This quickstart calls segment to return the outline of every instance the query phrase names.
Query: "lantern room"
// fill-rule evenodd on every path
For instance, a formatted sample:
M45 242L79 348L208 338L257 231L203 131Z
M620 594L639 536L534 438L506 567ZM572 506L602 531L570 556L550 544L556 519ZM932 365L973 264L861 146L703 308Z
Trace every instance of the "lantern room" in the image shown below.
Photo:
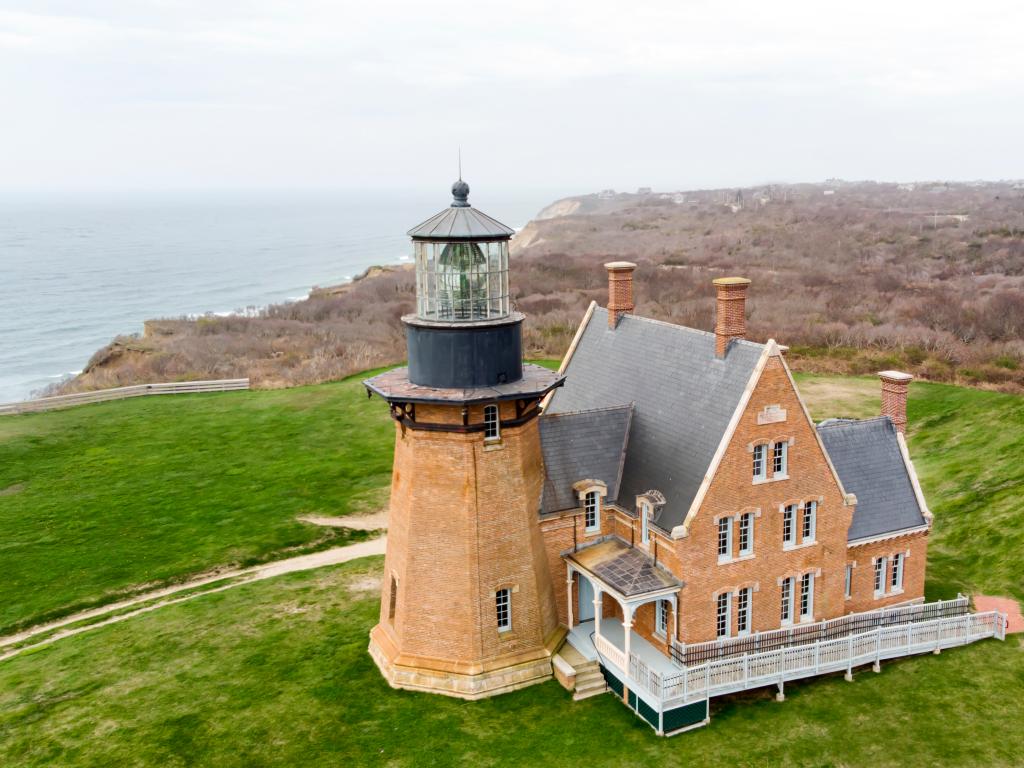
M508 249L513 230L474 208L468 203L469 185L460 179L452 185L453 202L450 207L427 220L408 233L413 238L416 273L416 317L429 321L458 323L505 318L510 314L508 268Z

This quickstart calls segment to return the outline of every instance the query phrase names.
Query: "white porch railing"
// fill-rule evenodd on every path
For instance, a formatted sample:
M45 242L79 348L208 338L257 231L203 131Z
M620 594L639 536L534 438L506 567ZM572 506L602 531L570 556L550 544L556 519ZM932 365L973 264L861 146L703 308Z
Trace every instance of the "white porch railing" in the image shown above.
M591 636L593 640L595 647L599 654L617 667L620 672L626 669L626 664L625 653L606 638L595 633Z
M854 667L886 659L922 653L966 644L990 637L1005 639L1005 614L993 611L885 627L832 640L821 641L764 652L749 654L686 668L678 674L661 678L656 675L630 675L633 681L658 698L665 709L725 694L838 671L850 671ZM631 658L630 673L635 667Z
M673 643L671 650L672 660L681 665L691 667L712 661L777 650L787 647L805 645L821 641L829 641L883 627L966 615L969 610L969 599L961 594L956 599L883 608L865 612L850 614L833 619L751 634L743 637L722 639L692 644Z

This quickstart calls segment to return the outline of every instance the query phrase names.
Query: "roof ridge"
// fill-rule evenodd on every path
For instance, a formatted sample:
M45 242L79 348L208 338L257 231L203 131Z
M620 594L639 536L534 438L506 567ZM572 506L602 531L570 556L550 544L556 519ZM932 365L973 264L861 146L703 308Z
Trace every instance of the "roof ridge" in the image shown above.
M888 416L883 414L863 419L857 419L842 417L838 417L826 419L816 425L817 428L822 428L849 425L865 425L872 424L876 422L887 422L891 425L893 420Z
M581 409L570 411L564 411L552 413L547 413L543 414L542 418L554 418L564 416L569 416L594 413L606 411L621 410L627 409L632 411L635 407L635 401L630 403L587 409Z
M632 313L623 313L620 317L626 319L630 319L635 320L701 335L713 337L716 336L714 332L662 320ZM733 342L757 348L764 348L766 343L757 342L747 339L738 338L732 340ZM594 308L607 313L607 308L598 306Z

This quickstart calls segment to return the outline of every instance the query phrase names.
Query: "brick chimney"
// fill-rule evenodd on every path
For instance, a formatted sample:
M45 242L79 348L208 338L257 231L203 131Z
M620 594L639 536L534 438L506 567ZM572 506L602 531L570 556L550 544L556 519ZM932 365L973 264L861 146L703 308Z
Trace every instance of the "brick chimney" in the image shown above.
M905 432L907 420L906 414L908 387L913 378L910 374L891 370L878 373L882 384L881 414L890 418L899 432Z
M619 318L624 314L634 312L633 285L633 273L636 267L634 263L620 261L605 264L608 274L608 321L610 329L614 329L617 325Z
M717 290L716 319L715 331L716 337L716 356L724 359L730 340L744 338L746 333L745 312L745 304L747 289L752 281L741 277L725 277L713 280Z

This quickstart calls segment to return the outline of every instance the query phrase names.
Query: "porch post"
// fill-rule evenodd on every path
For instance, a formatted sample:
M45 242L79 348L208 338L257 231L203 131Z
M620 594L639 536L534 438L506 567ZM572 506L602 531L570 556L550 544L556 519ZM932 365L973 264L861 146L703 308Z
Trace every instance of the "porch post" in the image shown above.
M567 589L567 606L568 628L571 630L574 624L573 605L573 570L571 565L567 562L567 575L566 579Z
M595 630L596 637L601 637L602 605L603 593L599 587L594 584L594 602Z
M670 646L674 645L677 639L678 615L678 605L677 596L674 594L669 596L673 614L672 616L673 620L671 623Z
M631 604L627 603L622 605L624 617L623 623L624 633L624 652L628 669L630 654L630 643L631 629L633 625L632 621L634 609Z

